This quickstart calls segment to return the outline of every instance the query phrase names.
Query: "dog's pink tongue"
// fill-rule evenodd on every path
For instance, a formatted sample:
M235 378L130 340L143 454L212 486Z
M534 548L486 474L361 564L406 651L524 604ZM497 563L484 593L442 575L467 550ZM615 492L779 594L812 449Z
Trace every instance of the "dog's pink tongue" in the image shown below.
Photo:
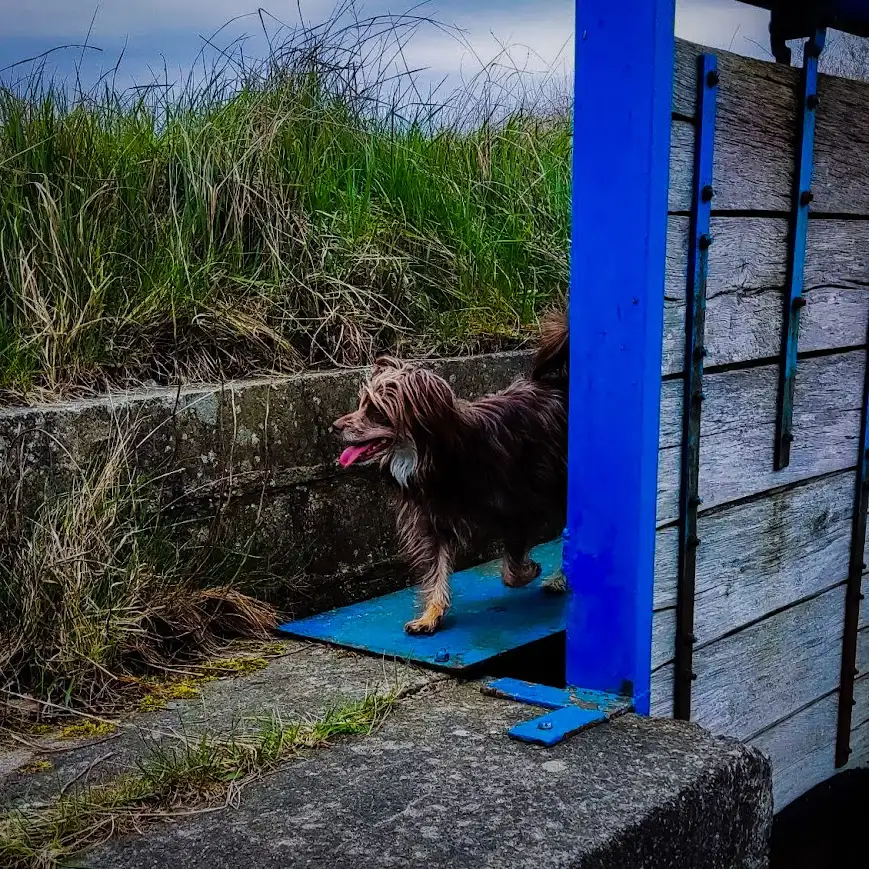
M339 462L342 467L347 467L353 464L358 459L361 454L365 452L367 447L365 445L359 446L348 446L341 454L339 458Z

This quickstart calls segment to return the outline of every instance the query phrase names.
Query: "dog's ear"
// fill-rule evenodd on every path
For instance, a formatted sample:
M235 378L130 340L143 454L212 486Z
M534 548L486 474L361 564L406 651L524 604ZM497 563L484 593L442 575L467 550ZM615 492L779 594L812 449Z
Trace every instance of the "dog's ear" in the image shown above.
M455 432L456 399L452 389L446 381L428 369L418 368L409 371L403 379L402 391L410 425L425 433L443 440L451 440Z

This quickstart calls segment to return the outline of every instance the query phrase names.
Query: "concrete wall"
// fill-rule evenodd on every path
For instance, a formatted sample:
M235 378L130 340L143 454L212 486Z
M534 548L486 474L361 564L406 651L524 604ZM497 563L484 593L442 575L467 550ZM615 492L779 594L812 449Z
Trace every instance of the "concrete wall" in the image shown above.
M355 407L362 371L345 370L250 382L123 393L96 399L0 412L0 456L7 455L7 469L21 476L21 508L32 511L42 499L68 488L72 479L91 463L103 461L121 432L133 440L132 454L138 473L157 481L153 491L180 531L213 558L215 550L250 555L242 579L295 615L365 597L407 583L406 572L398 564L389 492L375 471L344 471L337 465L338 441L328 428L334 419ZM528 353L516 352L431 362L461 396L469 398L500 389L528 368Z

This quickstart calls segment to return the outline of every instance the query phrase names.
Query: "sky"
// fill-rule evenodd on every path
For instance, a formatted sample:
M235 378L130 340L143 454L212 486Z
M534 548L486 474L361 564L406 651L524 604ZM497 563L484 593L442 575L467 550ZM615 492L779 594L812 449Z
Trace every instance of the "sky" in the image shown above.
M183 77L192 69L199 54L209 42L222 48L243 37L245 54L255 57L265 52L263 29L274 34L282 23L297 25L301 16L308 25L322 22L335 7L335 0L259 0L266 12L257 15L257 0L0 0L0 78L8 83L25 74L33 65L18 62L50 51L45 60L47 74L67 77L78 67L85 82L93 81L123 58L117 80L123 85ZM442 27L427 25L419 27L405 49L405 62L412 68L424 68L432 79L468 77L483 63L508 50L513 64L533 72L551 69L571 71L574 0L430 0L415 7L415 14L438 20ZM768 13L733 0L677 0L676 35L715 48L768 59ZM357 3L360 17L408 11L415 0L362 0Z

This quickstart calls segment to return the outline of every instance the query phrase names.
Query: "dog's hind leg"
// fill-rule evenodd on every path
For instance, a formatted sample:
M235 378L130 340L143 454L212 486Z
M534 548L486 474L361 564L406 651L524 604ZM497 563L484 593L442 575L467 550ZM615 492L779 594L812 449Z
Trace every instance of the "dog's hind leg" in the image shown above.
M527 585L539 576L541 572L541 565L529 558L529 548L523 536L518 534L504 540L504 555L502 563L502 580L505 585L512 588L519 588Z

